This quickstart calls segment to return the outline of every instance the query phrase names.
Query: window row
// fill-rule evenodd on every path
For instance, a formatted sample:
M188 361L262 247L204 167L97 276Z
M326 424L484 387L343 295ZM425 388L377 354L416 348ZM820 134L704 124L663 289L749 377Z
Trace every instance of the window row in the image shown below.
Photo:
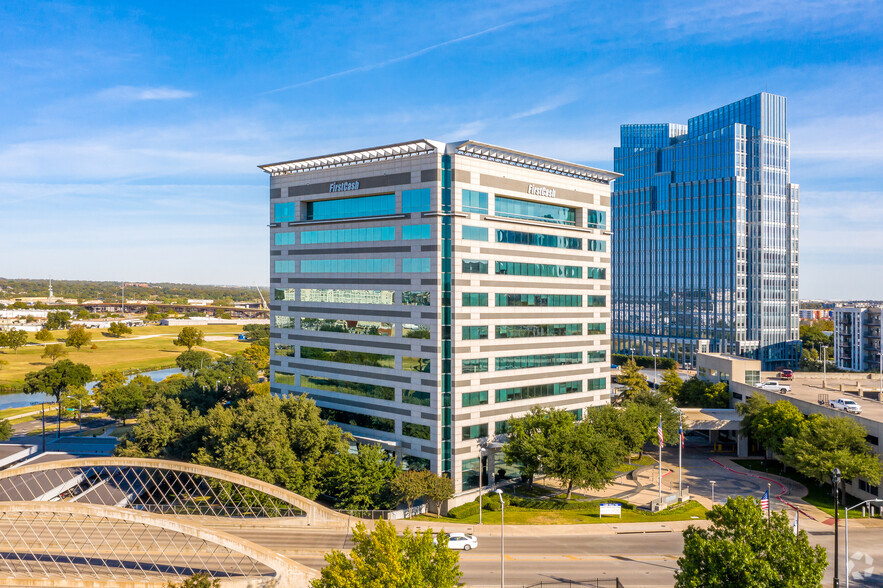
M338 258L334 259L300 260L300 273L396 273L396 262L395 258L375 259L357 259ZM401 266L403 274L416 272L423 273L429 272L431 268L431 258L403 258ZM297 272L296 260L275 260L274 269L276 273L293 273Z
M547 277L582 278L582 268L578 266L573 266L553 264L526 263L521 262L496 261L495 266L495 274L500 275Z
M390 368L395 368L395 355L364 352L302 346L300 352L300 357L304 359L342 363L371 367ZM431 360L426 358L403 356L401 370L427 373L431 371Z
M496 338L538 337L551 336L573 336L582 335L582 326L579 322L574 324L530 325L504 325L495 327ZM487 326L476 325L462 326L461 340L489 340L489 330ZM602 335L606 333L606 323L587 323L587 335Z
M544 367L581 364L583 361L583 356L582 352L563 352L561 353L500 357L495 358L495 369L498 371L518 369L524 369Z

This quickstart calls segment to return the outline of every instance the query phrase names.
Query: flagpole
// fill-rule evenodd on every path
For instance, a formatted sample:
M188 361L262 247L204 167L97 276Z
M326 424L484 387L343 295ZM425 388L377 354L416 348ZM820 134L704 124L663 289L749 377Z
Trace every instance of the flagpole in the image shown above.
M770 524L771 513L771 509L772 497L770 493L771 485L772 484L768 483L768 488L767 495L769 498L767 509L767 513L768 525Z
M682 428L681 415L679 415L679 465L678 478L679 484L678 499L679 501L683 500L682 489L682 451L684 443L683 432Z
M660 414L659 429L658 428L659 454L659 470L658 503L658 509L661 510L662 504L662 447L663 443L662 428L662 414Z

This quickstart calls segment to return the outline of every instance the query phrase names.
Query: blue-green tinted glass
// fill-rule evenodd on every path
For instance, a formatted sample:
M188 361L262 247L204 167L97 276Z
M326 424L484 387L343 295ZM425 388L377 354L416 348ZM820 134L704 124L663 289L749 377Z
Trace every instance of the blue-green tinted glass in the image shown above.
M395 214L395 194L385 194L381 195L309 202L305 202L305 220L323 220Z
M274 222L283 222L294 221L296 220L295 213L295 202L289 203L278 203L274 205Z
M275 245L279 246L282 245L294 245L296 238L296 233L292 232L284 232L280 233L275 233Z
M477 227L465 225L462 228L463 239L467 240L488 241L488 229L485 227Z
M276 260L274 263L274 268L276 273L293 273L296 271L295 266L295 261L291 260Z
M498 196L495 199L495 216L533 220L558 224L575 225L575 210L571 208Z
M462 340L475 340L488 339L488 326L462 326Z
M606 323L587 323L587 335L597 335L606 333Z
M587 250L597 252L606 252L606 242L604 241L588 239L587 242Z
M488 262L485 260L470 260L464 259L462 262L462 273L484 274L488 274Z
M573 393L582 391L582 380L550 384L545 384L496 390L496 402L504 402L522 400Z
M423 239L427 239L431 238L431 225L427 224L423 224L419 225L406 225L402 226L402 240Z
M587 390L591 391L596 390L601 390L606 388L606 378L596 378L587 380L588 385Z
M602 351L588 351L586 359L587 363L598 363L606 361L606 351L600 350Z
M462 295L462 306L488 306L488 293L467 293L463 292Z
M480 373L488 371L488 358L481 358L479 359L466 359L462 360L462 373Z
M496 306L502 307L509 306L530 306L553 307L578 307L582 306L582 295L576 295L531 294L516 294L498 293L496 296Z
M548 337L549 336L573 336L582 335L582 323L573 323L571 324L552 324L530 325L501 325L496 327L496 338Z
M431 211L431 195L429 187L424 189L406 190L402 191L402 213L419 212Z
M301 273L395 273L395 259L321 259L319 260L301 260Z
M606 296L592 295L586 295L586 305L589 307L602 307L606 306Z
M588 267L587 270L586 277L589 279L606 279L606 268Z
M470 440L488 436L488 424L479 424L475 425L466 426L462 428L462 441Z
M606 229L607 225L606 221L607 215L605 211L600 211L589 209L587 212L587 226L590 228Z
M541 234L526 232L498 229L496 232L496 241L499 243L504 243L535 246L559 248L578 250L582 248L582 239L578 238Z
M582 267L561 265L496 261L496 275L503 275L575 278L582 278Z
M518 369L524 369L555 366L580 364L583 360L583 356L582 352L566 352L562 353L503 357L495 358L496 371Z
M313 231L305 231L301 233L301 244L324 244L354 242L379 241L390 241L395 240L395 227L366 227Z
M402 261L402 272L418 272L422 273L429 272L431 268L430 258L404 258Z
M462 203L463 211L476 213L487 214L488 212L488 194L484 192L480 192L471 190L462 190Z
M476 392L464 393L461 398L461 403L463 407L479 406L488 404L488 391Z

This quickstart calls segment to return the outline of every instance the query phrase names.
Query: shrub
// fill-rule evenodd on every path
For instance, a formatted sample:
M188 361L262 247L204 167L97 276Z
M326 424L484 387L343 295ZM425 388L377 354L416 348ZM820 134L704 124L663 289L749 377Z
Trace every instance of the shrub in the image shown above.
M611 359L614 364L621 365L625 364L629 358L632 358L638 366L652 368L654 365L654 358L651 356L632 356L624 354L612 354ZM676 369L678 364L674 359L663 357L657 357L656 360L657 369L663 370L672 368Z

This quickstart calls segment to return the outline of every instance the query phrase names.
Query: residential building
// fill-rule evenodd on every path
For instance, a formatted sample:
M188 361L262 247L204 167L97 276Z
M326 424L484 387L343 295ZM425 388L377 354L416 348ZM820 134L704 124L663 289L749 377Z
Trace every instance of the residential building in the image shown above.
M570 410L580 417L584 408L609 402L610 184L617 174L471 141L452 143L417 141L260 166L271 175L271 388L275 394L309 394L327 417L363 442L381 444L401 457L409 467L423 467L452 476L458 495L450 504L462 502L501 468L515 474L498 452L508 419L539 405Z
M798 186L790 181L789 148L785 97L761 93L691 118L687 124L626 124L621 127L621 145L614 150L615 170L624 176L615 182L613 200L613 352L672 357L682 363L694 364L697 352L729 353L761 360L765 369L795 365L799 358L798 323Z
M833 337L833 361L837 367L844 370L865 372L883 370L883 363L881 363L881 347L883 347L883 329L881 329L881 314L883 314L883 306L871 307L838 307L833 309L834 332Z

